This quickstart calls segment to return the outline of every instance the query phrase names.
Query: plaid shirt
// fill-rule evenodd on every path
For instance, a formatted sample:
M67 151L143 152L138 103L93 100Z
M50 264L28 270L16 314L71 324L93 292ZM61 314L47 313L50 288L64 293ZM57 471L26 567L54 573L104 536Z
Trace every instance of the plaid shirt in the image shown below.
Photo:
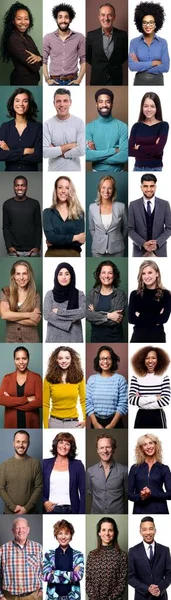
M3 544L0 548L0 564L1 574L0 597L4 596L2 590L7 591L13 595L17 595L34 591L34 590L42 588L42 548L40 544L34 541L27 540L23 548L20 546L13 540Z

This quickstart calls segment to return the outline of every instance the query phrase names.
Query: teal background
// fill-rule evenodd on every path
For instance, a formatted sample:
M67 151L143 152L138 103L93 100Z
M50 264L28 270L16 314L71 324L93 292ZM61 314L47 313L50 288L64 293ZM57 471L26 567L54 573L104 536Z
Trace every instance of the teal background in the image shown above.
M86 256L92 256L91 252L92 238L89 229L88 215L89 205L95 201L97 197L97 189L100 179L110 174L107 171L102 173L103 172L95 173L87 172L86 177ZM113 176L116 181L117 192L117 196L116 201L121 202L125 204L127 211L128 209L128 176L127 172L119 173L121 172L111 172L110 175ZM126 241L125 239L125 252L124 256L128 256L128 236Z
M10 277L10 273L12 266L16 261L16 257L9 257L5 258L0 258L0 274L1 290L5 286L9 286ZM41 258L31 258L33 259L27 257L26 261L31 264L34 274L36 285L37 292L40 294L42 300L42 262ZM4 342L5 338L6 324L5 320L0 319L0 342ZM39 338L42 342L42 326L41 321L38 325ZM22 344L17 344L18 345L24 345ZM22 261L22 256L21 259ZM24 261L24 256L23 259Z
M5 122L12 120L12 117L9 117L8 114L7 107L7 103L10 97L13 93L19 86L1 86L0 91L0 125ZM31 91L34 97L34 99L38 107L37 119L35 120L42 122L42 91L41 87L39 88L36 86L26 86L24 85L23 87L26 91L27 89ZM5 163L4 161L0 161L0 171L4 171L5 169ZM39 170L41 170L41 166L39 163ZM17 171L17 176L19 173L19 171Z
M111 261L117 266L120 272L120 276L121 282L119 288L123 290L128 298L128 259L123 257L117 258L112 260L111 256ZM87 295L94 285L95 281L93 274L99 264L103 261L105 257L97 259L98 258L87 258L86 263L86 293ZM128 325L127 312L123 319L124 342L127 342L128 336ZM91 341L91 325L87 320L86 325L86 341L89 342Z
M11 373L15 371L15 367L13 355L15 349L19 346L23 346L28 349L30 355L29 364L28 366L29 370L37 373L42 376L42 344L26 343L11 343L10 346L6 343L2 344L1 342L0 347L0 354L1 358L0 365L0 382L6 374ZM0 428L4 428L4 406L0 406ZM41 418L41 413L40 416Z
M23 0L23 4L27 5L31 11L33 17L34 23L33 27L28 33L33 39L41 55L42 53L42 0L29 0L28 4L27 1ZM9 85L9 80L10 74L14 68L13 63L10 61L9 63L5 62L3 63L0 59L0 85ZM1 0L0 5L0 43L1 39L3 30L3 22L4 16L6 12L14 2L11 0ZM40 77L41 75L42 69L41 67L40 72ZM42 77L41 77L40 82L42 81Z

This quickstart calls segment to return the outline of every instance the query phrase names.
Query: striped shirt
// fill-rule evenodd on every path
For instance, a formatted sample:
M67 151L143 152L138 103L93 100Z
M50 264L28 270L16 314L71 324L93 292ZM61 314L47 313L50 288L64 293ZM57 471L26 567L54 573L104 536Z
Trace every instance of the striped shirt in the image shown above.
M169 404L170 400L170 392L171 394L170 385L170 380L168 376L158 375L153 373L149 373L143 377L132 376L131 381L129 395L129 400L130 404L137 406L144 409L158 409L164 406ZM161 396L161 399L157 399L157 396ZM138 392L139 396L136 395Z
M89 377L87 384L86 405L87 409L87 415L89 416L94 413L98 416L109 416L116 412L118 412L122 415L126 414L128 410L127 387L127 383L125 377L115 372L111 377L104 377L99 374L95 374Z
M18 595L31 592L42 589L42 548L40 544L34 541L27 540L23 547L19 546L14 540L3 544L0 548L0 556L1 580L0 597L3 597L3 590L8 592L13 595Z

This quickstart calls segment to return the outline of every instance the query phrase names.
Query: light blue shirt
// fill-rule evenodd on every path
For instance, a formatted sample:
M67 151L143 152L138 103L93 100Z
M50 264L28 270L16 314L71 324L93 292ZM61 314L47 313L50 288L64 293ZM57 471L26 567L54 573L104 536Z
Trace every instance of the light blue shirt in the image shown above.
M86 411L88 416L94 413L99 416L104 416L108 417L114 413L118 412L122 415L127 414L128 409L127 390L127 383L125 377L117 373L114 374L110 377L102 377L99 373L90 376L87 381L86 404Z
M170 62L167 43L165 39L159 37L155 34L153 40L149 46L145 41L143 35L142 35L131 40L130 45L128 64L131 71L137 72L141 72L145 71L152 74L158 74L168 72L169 68ZM156 66L152 66L152 60L161 60L163 64ZM134 53L138 59L138 62L133 60L130 55L130 54Z

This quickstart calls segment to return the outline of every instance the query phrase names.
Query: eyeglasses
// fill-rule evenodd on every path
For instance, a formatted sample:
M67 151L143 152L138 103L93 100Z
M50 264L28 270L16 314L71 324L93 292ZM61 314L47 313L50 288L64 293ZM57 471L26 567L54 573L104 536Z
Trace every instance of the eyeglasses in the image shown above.
M102 357L104 358L99 358L99 361L102 362L110 362L111 360L111 358L107 357Z
M155 23L155 21L147 21L149 22L145 21L142 21L143 26L144 25L148 25L146 26L150 25L154 25Z

